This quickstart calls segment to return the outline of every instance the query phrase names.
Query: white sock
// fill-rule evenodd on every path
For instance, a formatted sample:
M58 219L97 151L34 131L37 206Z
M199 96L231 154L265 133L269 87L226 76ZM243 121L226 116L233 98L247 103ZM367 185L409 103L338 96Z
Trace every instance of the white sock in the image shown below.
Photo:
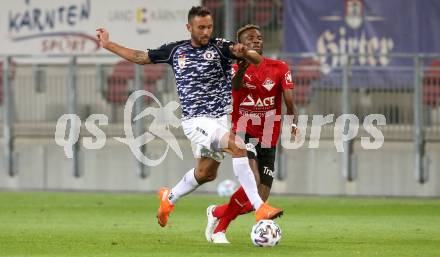
M263 202L260 196L259 196L255 178L253 173L249 164L249 159L246 157L242 157L238 158L232 158L233 170L245 192L247 196L256 211L260 207Z
M195 169L193 168L186 173L183 177L171 190L169 197L169 201L174 205L180 197L182 197L194 191L199 185L195 178L195 173L194 175Z

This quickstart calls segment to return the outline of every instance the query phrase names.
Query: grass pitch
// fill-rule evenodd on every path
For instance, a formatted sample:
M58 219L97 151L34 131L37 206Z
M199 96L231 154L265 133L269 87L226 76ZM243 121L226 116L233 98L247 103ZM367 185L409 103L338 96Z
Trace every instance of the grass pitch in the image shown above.
M250 241L250 230L254 222L253 215L243 215L233 222L227 235L232 244L228 245L214 245L207 242L204 237L206 207L213 203L222 203L228 199L211 196L192 195L181 200L176 207L166 228L160 228L156 222L155 213L159 203L154 195L98 193L0 192L0 256L94 256L162 256L166 257L207 256L298 256L340 257L353 256L440 257L440 199L403 199L312 197L272 197L271 204L285 208L285 215L277 221L283 232L282 240L278 246L271 248L255 248Z

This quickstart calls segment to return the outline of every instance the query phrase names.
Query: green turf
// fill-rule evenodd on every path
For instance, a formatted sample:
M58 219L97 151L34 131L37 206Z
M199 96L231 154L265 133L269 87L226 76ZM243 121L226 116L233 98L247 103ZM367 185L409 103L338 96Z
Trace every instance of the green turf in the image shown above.
M179 256L317 256L321 257L330 256L338 257L355 256L435 257L440 255L440 200L428 199L402 199L307 197L272 197L271 204L284 207L286 213L278 222L284 233L280 245L272 248L258 248L251 244L249 234L253 221L253 215L241 216L233 223L228 233L231 245L215 245L207 243L204 238L205 218L205 208L211 203L220 203L226 199L210 196L192 195L180 201L171 217L169 227L161 228L156 224L155 215L157 201L152 195L134 194L88 193L50 193L46 192L30 193L0 192L0 256L160 256L172 257Z

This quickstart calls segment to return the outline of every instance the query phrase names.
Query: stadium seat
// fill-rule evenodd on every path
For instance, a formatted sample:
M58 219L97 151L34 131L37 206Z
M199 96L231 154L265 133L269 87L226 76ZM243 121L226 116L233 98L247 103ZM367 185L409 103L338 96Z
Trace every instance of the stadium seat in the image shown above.
M202 5L208 8L212 13L215 18L214 21L214 28L213 37L223 37L222 33L224 30L224 23L225 25L224 19L225 13L223 1L215 0L202 0Z
M240 26L242 26L246 24L251 23L249 15L248 0L237 0L234 2L235 6L234 5L235 13L235 17L236 23Z
M129 81L134 81L135 73L135 65L127 61L122 61L117 63L112 73L107 78L107 90L105 94L107 101L112 103L123 104L125 103L129 95L133 89L129 87ZM155 85L157 81L163 78L165 70L165 67L162 65L146 65L142 67L144 71L143 78L143 88L148 91L154 93L155 89Z
M255 22L262 27L271 26L276 19L276 7L273 2L274 1L266 0L262 0L260 1L256 1L255 4Z
M299 62L293 70L293 78L295 85L295 103L299 106L304 106L310 104L311 92L311 84L313 80L319 79L320 75L320 71L319 62L312 59L303 59L299 61Z
M202 5L209 9L210 11L215 12L220 8L222 7L222 1L214 0L204 0L202 3Z
M429 66L426 70L423 77L423 101L424 105L431 107L436 107L440 105L440 60L434 60Z

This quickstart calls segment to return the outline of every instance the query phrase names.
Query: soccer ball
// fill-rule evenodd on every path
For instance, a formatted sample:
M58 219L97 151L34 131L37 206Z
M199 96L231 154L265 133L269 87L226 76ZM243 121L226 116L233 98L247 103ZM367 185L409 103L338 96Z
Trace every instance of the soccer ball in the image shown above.
M252 227L251 236L252 243L256 246L264 247L273 246L277 245L279 242L281 238L282 233L280 227L272 220L261 220Z
M225 196L227 197L232 195L235 191L237 187L237 183L231 180L225 180L220 183L219 183L217 188L217 192L219 196Z

